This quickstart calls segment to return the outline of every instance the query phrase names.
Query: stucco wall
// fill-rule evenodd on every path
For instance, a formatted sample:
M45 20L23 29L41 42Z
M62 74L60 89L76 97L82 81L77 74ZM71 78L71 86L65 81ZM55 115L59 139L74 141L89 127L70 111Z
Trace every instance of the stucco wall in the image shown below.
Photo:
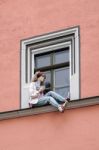
M64 114L57 112L53 113L49 113L41 115L37 115L29 117L24 117L24 118L1 121L0 122L0 150L52 150L99 150L99 122L97 118L99 118L99 107L98 105L96 106L77 109L66 110Z
M73 26L80 25L80 47L81 53L80 51L81 63L80 61L81 67L81 97L83 97L99 95L99 91L98 87L99 81L99 60L98 62L99 54L98 48L99 38L99 1L97 0L92 1L88 0L57 0L59 1L53 0L19 0L15 1L11 0L0 0L0 111L3 111L17 109L19 108L20 100L20 40L26 38L58 30L71 27Z

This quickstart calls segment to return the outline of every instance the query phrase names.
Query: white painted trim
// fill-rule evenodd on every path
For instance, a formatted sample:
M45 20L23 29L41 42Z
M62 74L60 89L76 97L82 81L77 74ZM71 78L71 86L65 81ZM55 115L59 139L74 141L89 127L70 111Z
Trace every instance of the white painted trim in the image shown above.
M54 50L66 47L70 47L71 43L72 42L67 42L63 43L54 45L41 48L37 49L38 50L33 50L32 53L32 63L33 61L32 65L35 66L33 65L34 63L34 57L35 55L40 53L41 55L41 53L50 52ZM34 75L34 71L32 68L32 77Z
M22 42L23 42L25 46L31 44L35 43L37 41L41 41L46 39L46 40L58 37L59 35L59 37L62 36L66 35L64 36L69 35L71 35L69 34L75 33L75 37L78 36L78 27L74 27L74 28L64 30L57 32L55 32L43 35L35 37L34 37L27 39L23 40Z
M63 43L57 44L45 47L37 49L32 51L34 54L37 54L51 51L58 49L56 48L61 49L59 48L69 47L71 44L71 42L65 42Z
M25 66L26 48L29 44L33 44L33 43L50 39L58 38L59 37L68 35L73 34L74 34L75 42L75 61L74 60L74 55L73 57L73 74L71 74L72 71L71 66L72 66L71 61L72 63L71 57L72 51L71 42L66 42L49 46L48 46L34 50L32 52L33 58L35 54L41 53L53 50L59 48L61 48L69 46L70 50L70 92L71 100L79 99L80 97L80 92L79 81L80 83L79 76L79 36L78 27L77 27L75 28L74 28L57 32L49 34L36 37L25 40L22 41L21 58L21 108L26 108L28 107L27 102L28 102L28 98L29 94L28 93L28 89L30 81L29 76L30 78L30 74L28 74L28 83L25 82L25 74L26 70ZM28 72L30 72L30 47L28 47ZM32 59L32 66L34 66L34 62ZM34 74L34 72L32 68L32 77ZM76 69L74 73L74 70L74 66L75 64L76 65L75 67Z

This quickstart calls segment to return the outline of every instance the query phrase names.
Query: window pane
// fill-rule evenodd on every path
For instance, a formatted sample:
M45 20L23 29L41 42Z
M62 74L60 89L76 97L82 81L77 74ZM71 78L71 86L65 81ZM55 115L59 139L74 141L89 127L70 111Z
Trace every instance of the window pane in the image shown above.
M43 73L46 75L46 80L44 81L47 81L51 83L51 72L49 71Z
M64 87L66 88L62 87L64 88L57 88L56 87L55 92L66 98L70 89L69 87Z
M50 65L50 55L42 55L44 56L39 56L35 58L35 67L38 68L48 66Z
M55 72L54 79L55 77L55 82L53 83L55 83L54 87L56 87L65 86L70 84L69 81L69 68L63 68L59 69L56 69Z
M69 50L64 50L66 51L56 52L55 55L54 60L54 64L57 64L67 62L69 61Z

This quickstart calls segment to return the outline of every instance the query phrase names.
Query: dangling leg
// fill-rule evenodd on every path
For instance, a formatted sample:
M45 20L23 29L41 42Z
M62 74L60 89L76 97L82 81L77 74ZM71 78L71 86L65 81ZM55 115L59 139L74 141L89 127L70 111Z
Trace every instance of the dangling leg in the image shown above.
M46 96L50 96L57 100L61 102L65 102L67 100L65 98L53 91L51 91L47 93Z
M59 111L62 112L64 111L64 109L63 105L60 105L53 97L49 96L45 96L40 99L39 100L37 104L35 105L39 106L44 105L48 103L57 108L58 108Z
M67 100L60 95L53 91L51 91L47 93L46 96L50 96L57 100L58 101L65 103L63 105L64 108L68 102Z

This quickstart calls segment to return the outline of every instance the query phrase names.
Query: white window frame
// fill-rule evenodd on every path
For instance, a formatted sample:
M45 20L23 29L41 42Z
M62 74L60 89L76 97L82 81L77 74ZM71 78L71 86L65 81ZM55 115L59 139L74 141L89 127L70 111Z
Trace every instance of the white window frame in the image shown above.
M44 47L40 49L35 50L37 51L33 50L32 53L32 59L33 57L32 62L32 66L34 66L35 55L38 54L40 54L48 52L52 52L53 50L57 50L61 49L65 47L65 48L68 47L69 48L69 52L71 49L71 45L70 47L71 43L72 42L65 42L67 43L63 43L50 46ZM34 75L34 71L32 69L32 77ZM65 68L63 67L59 69ZM70 51L69 53L70 55ZM69 56L69 58L70 58L70 57ZM71 71L70 70L70 72L71 72ZM29 82L30 82L30 81L29 80ZM54 89L53 88L53 90L54 90Z
M36 53L37 54L47 52L53 50L62 48L67 47L69 47L70 52L70 96L71 100L81 99L80 98L80 57L79 59L80 55L79 40L79 27L73 27L73 28L60 31L51 33L45 35L39 36L24 40L21 41L21 91L20 96L21 94L20 100L21 108L27 108L28 106L29 93L28 90L31 78L30 79L31 66L30 66L31 61L30 59L32 55L32 66L34 66L34 59L33 59ZM50 41L52 39L63 36L68 36L70 35L75 35L71 38L75 38L74 39L72 43L71 40L68 40L64 42L46 46L39 48L35 49L31 51L31 46L28 46L34 44L37 42L39 42L44 40L48 40ZM28 82L26 82L26 55L27 57L27 63L28 67L27 71L28 77ZM32 69L32 77L34 74L34 69ZM74 57L75 55L75 59Z

